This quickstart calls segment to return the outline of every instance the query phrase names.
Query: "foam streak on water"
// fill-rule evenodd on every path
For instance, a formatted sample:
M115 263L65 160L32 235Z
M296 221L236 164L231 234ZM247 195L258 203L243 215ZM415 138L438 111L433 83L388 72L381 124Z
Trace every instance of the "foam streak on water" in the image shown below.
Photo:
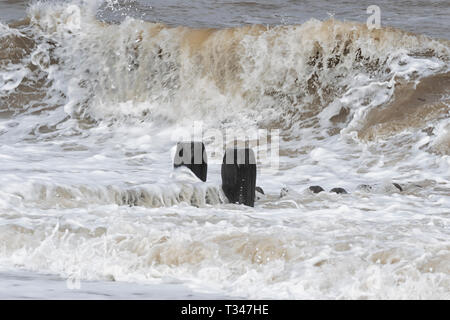
M255 298L397 299L401 298L450 299L450 91L450 42L391 28L369 31L364 24L330 19L323 21L311 19L301 24L265 26L259 24L225 28L196 28L161 24L128 17L116 23L100 22L98 9L107 10L104 3L76 1L35 2L28 8L28 19L10 26L0 23L0 266L6 270L22 269L84 281L114 281L158 285L176 282L197 292L213 291L216 296ZM177 134L201 119L205 130L280 129L280 171L269 170L267 163L261 163L257 183L266 190L253 209L227 203L220 186L220 165L210 164L207 183L202 183L185 170L173 171L171 160ZM326 191L317 195L307 190L310 185L321 185ZM350 193L341 196L327 191L340 186ZM173 289L176 297L184 296L184 289ZM211 141L206 141L206 149L214 148ZM102 285L93 290L111 290Z

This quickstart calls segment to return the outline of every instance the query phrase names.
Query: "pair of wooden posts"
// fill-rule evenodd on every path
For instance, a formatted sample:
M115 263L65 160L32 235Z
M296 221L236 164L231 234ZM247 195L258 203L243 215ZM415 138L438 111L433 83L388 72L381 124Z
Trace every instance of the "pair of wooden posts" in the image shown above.
M222 189L225 195L228 199L230 203L238 203L253 207L255 200L256 176L256 159L253 150L249 148L235 148L226 149L221 169L222 183ZM178 142L177 149L174 160L174 167L186 166L200 179L206 183L207 177L207 158L205 146L202 142Z

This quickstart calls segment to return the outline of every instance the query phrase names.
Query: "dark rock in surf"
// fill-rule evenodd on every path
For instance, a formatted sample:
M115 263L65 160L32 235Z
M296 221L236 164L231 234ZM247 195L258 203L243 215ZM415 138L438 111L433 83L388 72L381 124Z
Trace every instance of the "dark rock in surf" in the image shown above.
M289 189L287 187L283 187L280 192L280 198L286 197L289 193Z
M348 194L348 193L345 189L341 188L334 188L330 190L331 193L344 194Z
M316 194L317 194L321 192L325 191L322 187L318 186L311 186L310 185L309 190L312 192Z
M370 185L364 184L362 184L358 186L357 189L361 191L369 192L373 190L373 187Z
M264 199L265 198L265 194L262 188L260 187L256 187L255 190L255 201Z
M202 142L180 142L177 144L177 148L174 160L174 168L177 168L181 166L184 166L190 169L198 178L204 182L206 182L207 178L207 158L205 146Z
M392 184L401 192L403 191L403 189L399 184L395 183Z
M222 177L222 188L230 203L237 203L246 205L252 207L254 207L256 183L256 159L253 150L246 148L240 149L235 148L231 149L227 149L224 156L221 173Z

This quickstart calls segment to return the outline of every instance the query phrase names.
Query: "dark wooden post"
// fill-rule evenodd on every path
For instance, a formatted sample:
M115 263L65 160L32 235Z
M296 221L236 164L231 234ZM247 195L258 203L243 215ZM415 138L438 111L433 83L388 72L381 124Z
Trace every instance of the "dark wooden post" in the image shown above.
M224 156L221 172L222 178L222 188L226 196L231 203L237 203L249 206L254 207L255 198L256 176L257 172L256 163L256 159L253 150L249 148L234 148L230 149L227 149Z
M174 159L174 168L185 166L191 170L198 178L204 182L206 182L207 178L207 156L205 147L202 142L177 142L177 148L176 153Z

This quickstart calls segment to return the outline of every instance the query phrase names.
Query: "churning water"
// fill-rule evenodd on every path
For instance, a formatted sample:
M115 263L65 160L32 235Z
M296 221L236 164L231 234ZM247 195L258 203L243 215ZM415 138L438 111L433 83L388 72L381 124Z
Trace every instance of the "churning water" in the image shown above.
M382 15L382 29L369 30L366 25L368 0L353 4L330 1L88 1L64 1L4 1L0 3L0 232L1 297L14 297L9 289L17 285L53 287L54 276L92 283L97 293L123 297L123 289L109 286L111 281L128 282L125 292L142 292L142 285L180 284L196 292L207 292L219 296L251 298L329 298L333 299L450 298L450 34L448 1L378 1ZM211 163L206 184L181 171L173 171L172 155L177 133L191 128L194 121L202 121L203 130L280 130L279 170L260 162L257 183L267 193L251 208L227 203L220 188L220 164ZM307 187L320 184L327 192L312 194ZM349 194L328 193L333 187L344 187ZM174 289L167 297L185 296L185 290ZM24 285L22 270L27 270L30 282ZM48 290L42 290L42 297L53 297ZM214 142L205 139L207 150Z

